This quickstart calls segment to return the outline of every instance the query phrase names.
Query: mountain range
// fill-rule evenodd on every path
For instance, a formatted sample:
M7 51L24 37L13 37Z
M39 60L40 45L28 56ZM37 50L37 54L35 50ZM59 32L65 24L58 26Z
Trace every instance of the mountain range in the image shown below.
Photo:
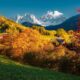
M38 19L35 15L31 14L28 14L26 13L22 16L18 14L17 16L12 19L18 23L24 24L25 22L25 25L30 25L28 26L35 25L47 26L52 25L57 25L61 23L66 20L66 19L63 14L64 13L62 13L58 11L48 11L48 12L39 18Z
M46 14L39 18L38 19L35 15L31 14L26 14L23 16L17 15L14 19L14 21L18 22L16 23L21 23L23 25L31 27L34 25L39 26L45 26L45 29L50 30L55 30L59 28L64 28L66 30L72 30L70 29L75 30L77 30L78 24L77 24L79 20L80 14L78 14L67 19L65 18L67 17L64 17L63 13L62 13L58 11L53 11L55 12L50 11L49 10Z

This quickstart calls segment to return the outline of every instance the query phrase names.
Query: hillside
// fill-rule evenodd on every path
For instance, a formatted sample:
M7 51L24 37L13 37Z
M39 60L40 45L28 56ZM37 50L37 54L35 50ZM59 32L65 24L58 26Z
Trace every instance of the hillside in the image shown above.
M40 27L34 26L31 28L26 27L20 24L18 24L4 17L0 17L0 31L1 29L0 38L0 55L5 55L11 59L15 60L16 61L24 63L28 63L29 65L36 66L44 68L52 69L52 70L66 73L80 75L80 54L79 56L80 50L80 43L79 39L80 34L76 32L76 35L74 35L75 31L71 30L67 31L63 29L54 30L50 31L45 29L44 27Z
M39 52L43 50L44 47L45 49L45 45L47 48L49 45L49 50L52 46L53 48L53 46L50 41L53 37L53 35L49 36L45 35L43 35L37 30L30 28L24 26L20 24L18 24L15 22L8 19L4 17L0 17L0 32L1 30L0 37L1 37L0 42L0 47L1 53L2 55L5 48L5 50L4 55L6 52L6 55L10 56L12 55L17 57L21 57L23 55L28 52L34 52L32 51L37 52ZM7 46L8 48L7 50L10 50L8 51L6 51L6 48Z
M78 15L70 17L70 18L66 20L62 23L58 25L52 26L50 26L44 27L48 30L54 30L60 28L64 28L66 30L72 30L70 29L75 30L76 30L78 25L78 22L80 15L79 13Z
M26 65L21 64L13 61L3 56L0 56L0 80L6 80L4 79L9 80L15 80L13 79L18 80L80 80L80 77L78 76L73 76L68 74L58 73L60 72L55 72L48 70L39 68Z
M5 16L0 16L0 32L6 32L10 33L11 31L14 32L20 32L26 29L26 27L25 27L20 24L18 24L11 20L4 17Z

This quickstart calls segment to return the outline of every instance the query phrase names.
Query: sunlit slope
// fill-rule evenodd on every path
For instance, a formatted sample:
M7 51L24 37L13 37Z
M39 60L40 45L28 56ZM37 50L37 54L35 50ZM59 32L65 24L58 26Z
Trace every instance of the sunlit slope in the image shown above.
M12 31L16 32L17 31L21 31L26 29L27 28L21 25L22 24L17 24L17 23L2 16L0 16L0 32L7 32L5 31L9 32Z

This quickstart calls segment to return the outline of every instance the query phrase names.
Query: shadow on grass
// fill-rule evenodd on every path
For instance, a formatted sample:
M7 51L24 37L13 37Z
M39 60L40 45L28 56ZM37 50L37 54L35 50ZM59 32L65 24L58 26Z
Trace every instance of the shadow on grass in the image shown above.
M19 64L12 61L6 59L2 60L4 58L0 58L0 80L80 80L80 77L79 76L75 76L61 73L57 72L50 71L43 69L33 67Z

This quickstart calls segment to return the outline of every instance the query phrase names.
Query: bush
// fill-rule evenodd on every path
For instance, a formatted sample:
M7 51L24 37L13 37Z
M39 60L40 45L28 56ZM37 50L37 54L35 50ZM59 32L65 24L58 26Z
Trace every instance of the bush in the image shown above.
M64 57L60 59L59 64L59 71L63 72L67 72L66 73L71 71L70 67L71 69L71 64L72 62L66 57Z

